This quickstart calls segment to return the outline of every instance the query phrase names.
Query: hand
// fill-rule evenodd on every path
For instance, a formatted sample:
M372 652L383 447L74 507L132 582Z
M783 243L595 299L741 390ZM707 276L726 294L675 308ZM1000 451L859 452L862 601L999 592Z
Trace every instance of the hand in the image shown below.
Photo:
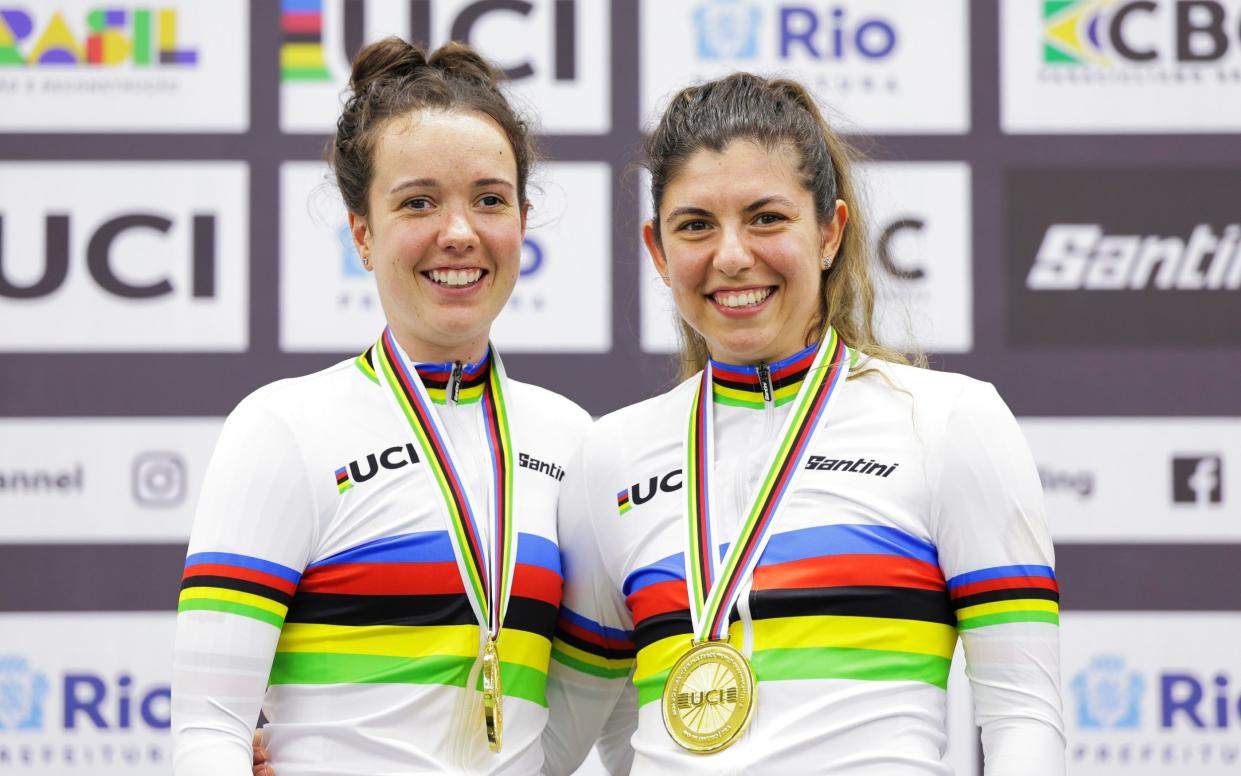
M267 763L269 756L262 744L262 735L261 730L255 732L253 743L253 776L275 776L275 770Z

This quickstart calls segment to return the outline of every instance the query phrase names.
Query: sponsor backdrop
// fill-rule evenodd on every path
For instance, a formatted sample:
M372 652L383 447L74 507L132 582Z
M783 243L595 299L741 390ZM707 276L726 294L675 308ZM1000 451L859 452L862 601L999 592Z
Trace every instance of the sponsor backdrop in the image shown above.
M1241 0L519 0L215 0L0 0L0 773L167 773L172 612L197 490L224 415L259 384L319 369L366 347L382 321L371 278L359 268L321 153L337 113L352 54L365 42L393 33L436 44L455 38L476 44L510 73L512 97L537 115L543 153L519 284L495 332L513 375L562 391L597 415L668 387L676 341L667 292L646 264L637 231L649 208L633 159L644 131L678 86L741 68L802 78L869 155L861 169L876 251L881 330L889 343L928 351L934 365L994 382L1020 419L1040 467L1063 587L1063 685L1072 774L1237 773L1241 757L1241 395ZM978 774L978 745L960 665L950 693L950 759L959 774Z

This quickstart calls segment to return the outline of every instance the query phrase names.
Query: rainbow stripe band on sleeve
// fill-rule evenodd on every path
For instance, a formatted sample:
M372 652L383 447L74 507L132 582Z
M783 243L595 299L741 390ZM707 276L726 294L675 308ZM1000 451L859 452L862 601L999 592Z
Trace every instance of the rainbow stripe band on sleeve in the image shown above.
M552 647L551 657L560 663L581 672L607 679L625 678L629 675L635 657L635 647L629 632L604 626L565 607L561 607Z
M1059 625L1058 611L1059 589L1053 568L1042 565L1011 565L983 569L956 576L948 581L949 594L957 619L957 629L963 631L997 624L1019 622L1040 622Z
M301 575L298 571L263 559L233 553L206 552L192 554L186 560L177 612L198 611L215 611L248 617L281 628Z

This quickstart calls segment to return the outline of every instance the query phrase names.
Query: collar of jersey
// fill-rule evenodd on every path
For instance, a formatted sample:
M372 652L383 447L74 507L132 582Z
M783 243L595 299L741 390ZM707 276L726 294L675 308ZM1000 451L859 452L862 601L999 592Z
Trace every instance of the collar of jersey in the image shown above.
M753 409L762 409L766 406L759 377L759 368L755 365L734 365L711 359L713 382L713 398L716 403ZM794 400L813 361L818 347L816 343L793 355L768 365L773 389L773 404L777 407Z
M469 404L479 401L487 384L490 370L490 348L478 362L463 364L461 381L456 404ZM416 363L414 366L432 402L438 404L447 404L446 391L454 364L450 362L444 363ZM357 358L356 365L367 377L378 384L379 380L375 371L375 361L372 347ZM402 348L400 352L401 358L408 358Z

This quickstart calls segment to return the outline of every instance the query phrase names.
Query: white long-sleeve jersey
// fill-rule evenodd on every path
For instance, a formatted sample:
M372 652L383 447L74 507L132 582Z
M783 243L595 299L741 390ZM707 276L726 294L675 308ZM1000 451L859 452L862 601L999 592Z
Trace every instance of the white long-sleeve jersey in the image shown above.
M533 774L543 765L539 736L546 722L546 672L562 582L554 516L562 480L589 424L589 416L569 400L540 388L511 380L506 394L514 455L516 558L511 597L499 640L504 698L503 750L493 755L486 743L479 685L481 635L455 563L445 505L406 421L377 379L369 353L313 375L272 383L246 398L228 418L208 468L194 523L180 598L173 684L174 773L178 776L250 776L251 739L261 706L268 719L264 739L279 776L335 776L426 773ZM471 500L484 515L491 496L481 397L490 363L466 367L453 402L447 365L418 365L453 449Z
M962 639L989 776L1055 776L1064 772L1064 744L1059 693L1058 592L1036 469L1014 418L991 386L965 377L868 360L858 365L810 442L800 478L786 496L756 570L733 612L729 640L750 659L758 682L753 722L731 747L710 755L682 751L665 730L659 701L667 672L692 641L684 558L686 535L683 477L686 420L697 379L598 420L588 435L581 462L569 473L561 499L559 528L566 583L548 693L553 722L544 738L549 774L568 773L575 767L627 684L637 691L634 774L847 774L851 776L946 776L945 688L956 641ZM716 502L712 506L723 543L734 540L814 349L772 365L767 399L755 368L714 365Z

